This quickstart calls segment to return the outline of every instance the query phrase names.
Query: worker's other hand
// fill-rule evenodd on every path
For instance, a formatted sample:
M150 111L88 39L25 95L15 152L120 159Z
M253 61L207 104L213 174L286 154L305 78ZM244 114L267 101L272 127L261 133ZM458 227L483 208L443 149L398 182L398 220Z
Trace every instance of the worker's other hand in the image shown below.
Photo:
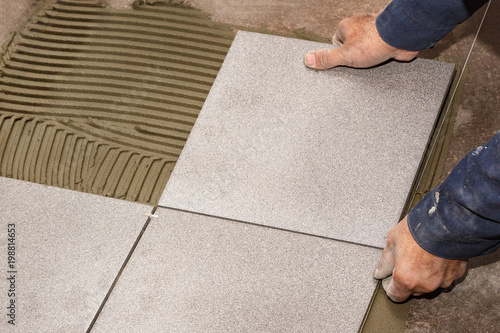
M305 65L314 69L327 69L338 66L346 66L358 68L368 68L382 63L390 59L394 59L400 61L409 61L415 58L418 52L398 49L389 45L382 40L377 31L375 21L378 14L365 15L349 17L341 21L332 39L333 43L339 46L338 48L319 50L307 53L304 59Z
M389 232L386 246L383 251L380 261L372 276L377 279L383 279L382 284L389 298L395 302L402 302L407 299L410 295L419 296L433 291L439 288L447 288L457 279L466 273L467 260L453 260L441 258L433 255L426 251L418 245L411 234L407 222L407 216L402 221Z

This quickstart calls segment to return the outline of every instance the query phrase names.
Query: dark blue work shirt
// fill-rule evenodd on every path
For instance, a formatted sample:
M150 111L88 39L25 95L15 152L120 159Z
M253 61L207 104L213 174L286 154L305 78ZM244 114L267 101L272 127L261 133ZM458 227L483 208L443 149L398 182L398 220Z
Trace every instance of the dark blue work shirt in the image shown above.
M408 215L408 226L416 242L425 250L440 257L451 259L462 259L490 253L500 247L500 131L488 143L473 150L457 165L445 181L425 196ZM431 47L488 1L452 0L394 0L378 17L376 21L377 30L384 41L394 47L407 50L416 51Z
M475 149L465 156L453 170L444 182L426 195L410 212L408 216L408 225L414 238L423 249L437 256L450 259L462 259L490 253L497 249L500 245L500 131L487 143Z
M386 43L394 47L405 50L414 51L424 50L433 46L441 39L458 25L470 17L473 13L487 2L486 0L393 0L377 18L376 25L379 34Z

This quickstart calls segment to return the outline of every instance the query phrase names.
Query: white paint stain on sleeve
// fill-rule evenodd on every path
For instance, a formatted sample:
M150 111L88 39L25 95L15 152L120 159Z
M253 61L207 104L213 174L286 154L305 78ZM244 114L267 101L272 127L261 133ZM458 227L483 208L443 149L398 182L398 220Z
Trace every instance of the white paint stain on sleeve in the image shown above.
M431 215L436 211L438 203L439 203L439 191L436 191L435 194L435 198L433 208L432 206L428 212L429 215Z
M476 156L483 150L484 146L480 146L476 148L475 148L472 153L472 156Z

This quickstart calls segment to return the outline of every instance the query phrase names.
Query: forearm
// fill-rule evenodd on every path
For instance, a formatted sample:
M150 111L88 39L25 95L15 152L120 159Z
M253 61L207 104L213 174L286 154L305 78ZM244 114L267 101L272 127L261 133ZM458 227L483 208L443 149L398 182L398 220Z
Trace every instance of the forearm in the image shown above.
M430 253L443 258L454 259L462 259L490 253L500 247L500 131L486 144L470 152L455 168L445 181L424 197L414 209L408 214L408 226L416 242L424 249Z
M393 0L379 16L376 21L376 26L380 36L386 43L399 49L411 51L418 51L432 47L441 39L458 25L467 19L478 9L488 1L485 0Z

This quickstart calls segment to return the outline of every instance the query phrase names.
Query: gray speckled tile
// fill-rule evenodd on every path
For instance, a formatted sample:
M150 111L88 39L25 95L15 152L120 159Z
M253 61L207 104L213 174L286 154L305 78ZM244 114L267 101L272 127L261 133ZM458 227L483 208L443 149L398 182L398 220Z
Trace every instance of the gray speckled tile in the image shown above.
M381 253L378 249L295 233L236 222L190 213L160 208L156 213L159 217L152 220L96 324L92 332L340 332L357 332L375 287L371 273Z
M0 299L3 311L0 332L84 332L93 318L147 218L143 215L151 212L152 207L114 199L0 177L0 266L1 270ZM11 268L7 257L9 244L8 229L15 229L15 261ZM12 311L7 308L14 299L15 313L15 326L7 322L12 319L5 316ZM7 278L15 274L13 287ZM8 294L12 286L13 291Z
M234 41L158 205L292 230L379 247L384 247L387 231L397 223L454 70L455 65L420 59L410 63L393 63L367 70L341 68L321 72L308 69L302 64L302 57L308 51L329 46L324 44L240 31Z

